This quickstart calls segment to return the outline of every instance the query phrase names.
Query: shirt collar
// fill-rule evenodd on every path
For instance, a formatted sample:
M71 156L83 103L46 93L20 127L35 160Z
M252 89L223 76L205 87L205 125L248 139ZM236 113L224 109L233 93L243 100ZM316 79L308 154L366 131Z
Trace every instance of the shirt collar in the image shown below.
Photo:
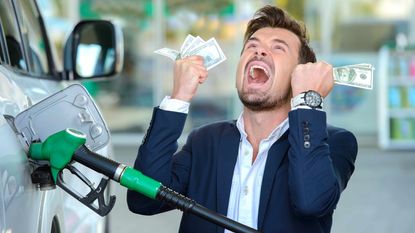
M273 140L273 138L275 142L277 140L288 130L289 126L288 117L277 126L273 130L267 138L263 140ZM245 138L247 138L247 135L245 131L243 117L243 113L242 111L237 120L236 125L241 135Z

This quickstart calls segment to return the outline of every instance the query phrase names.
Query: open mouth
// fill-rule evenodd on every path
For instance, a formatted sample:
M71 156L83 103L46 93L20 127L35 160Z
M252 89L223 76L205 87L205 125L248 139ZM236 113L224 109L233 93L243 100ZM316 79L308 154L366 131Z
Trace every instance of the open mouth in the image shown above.
M253 62L249 64L248 63L247 71L248 83L251 84L263 84L267 82L270 78L270 71L269 67L262 64L258 64L257 62Z

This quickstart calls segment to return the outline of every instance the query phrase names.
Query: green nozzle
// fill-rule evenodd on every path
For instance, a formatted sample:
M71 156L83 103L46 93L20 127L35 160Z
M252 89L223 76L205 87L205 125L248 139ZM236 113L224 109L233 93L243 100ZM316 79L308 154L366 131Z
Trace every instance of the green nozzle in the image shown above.
M54 134L50 136L42 143L31 143L29 150L29 155L32 159L39 160L47 160L50 162L52 175L56 184L57 175L65 166L71 162L73 153L82 145L86 142L86 136L80 132L72 129L66 129Z
M140 193L150 198L155 199L156 199L157 194L159 189L162 184L159 182L153 179L142 174L141 172L130 167L126 167L121 178L120 183L123 186Z

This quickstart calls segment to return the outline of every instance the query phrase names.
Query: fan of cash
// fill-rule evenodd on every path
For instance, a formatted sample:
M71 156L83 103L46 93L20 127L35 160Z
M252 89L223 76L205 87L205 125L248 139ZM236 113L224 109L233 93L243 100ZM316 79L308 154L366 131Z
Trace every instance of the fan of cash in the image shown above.
M207 69L208 70L216 66L227 59L214 37L206 41L198 36L193 36L189 34L185 39L179 51L168 48L163 48L155 51L155 53L165 56L174 61L183 58L194 55L198 55L204 57L204 64ZM333 73L334 81L336 84L349 86L366 89L373 89L373 75L374 67L370 64L363 63L361 64L357 64L338 67L333 67Z
M163 48L155 51L155 53L165 56L173 60L173 61L179 59L184 58L189 56L198 55L204 57L204 64L207 69L208 70L216 66L227 59L217 42L215 38L211 38L205 42L200 36L195 37L189 34L185 39L179 51L168 48Z

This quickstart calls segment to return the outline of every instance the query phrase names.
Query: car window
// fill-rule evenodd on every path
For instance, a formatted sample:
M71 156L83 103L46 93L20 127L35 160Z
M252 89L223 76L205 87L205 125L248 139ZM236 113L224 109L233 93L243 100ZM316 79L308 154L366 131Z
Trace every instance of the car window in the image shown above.
M21 0L19 1L15 1L15 3L20 5L21 13L21 17L22 21L20 26L21 28L22 35L28 43L29 70L34 73L41 75L45 75L50 73L48 65L46 47L40 24L37 13L37 10L34 4L34 0Z
M19 69L27 70L27 66L25 61L21 39L15 17L13 8L10 1L0 1L0 16L2 24L2 27L10 60L10 65Z

